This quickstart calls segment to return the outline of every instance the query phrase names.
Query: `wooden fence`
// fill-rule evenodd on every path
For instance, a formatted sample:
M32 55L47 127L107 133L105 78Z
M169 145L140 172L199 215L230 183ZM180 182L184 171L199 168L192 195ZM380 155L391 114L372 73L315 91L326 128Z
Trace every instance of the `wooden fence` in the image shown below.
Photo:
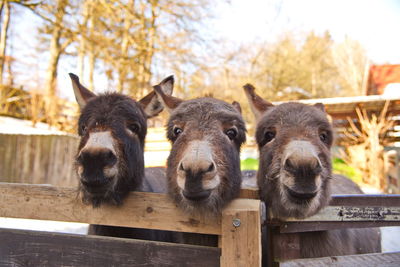
M78 144L78 138L74 136L62 135L26 135L0 134L0 182L14 182L38 184L49 184L72 187L76 187L78 181L74 169L74 158Z
M264 223L262 205L258 199L257 189L241 189L241 198L233 201L221 214L213 219L190 216L180 211L167 195L154 193L132 192L128 197L122 207L106 206L94 209L90 206L82 204L75 189L50 186L0 183L0 217L36 219L120 226L215 235L219 236L219 248L211 247L95 236L85 236L18 230L0 229L0 265L25 266L98 266L252 266L261 266L261 227ZM265 222L268 227L269 242L265 248L269 254L269 266L359 266L400 266L400 252L342 256L308 259L300 259L300 245L299 232L305 232L346 228L400 226L400 195L334 195L329 206L314 216L301 220L292 219L282 222L269 217Z
M119 207L105 205L100 208L94 209L90 206L82 204L75 189L50 186L19 184L0 183L0 217L20 218L63 221L164 230L219 235L219 248L117 238L94 236L82 236L20 230L12 230L0 229L0 265L13 266L170 266L261 266L261 204L259 200L251 199L237 199L224 209L221 215L212 219L192 216L183 213L166 195L153 193L134 192L129 195L123 206ZM252 195L252 193L243 192L243 195Z
M299 233L306 232L350 228L378 227L391 226L400 226L400 195L334 195L329 206L317 214L308 218L300 220L296 219L292 219L282 222L269 218L267 222L268 228L268 235L270 238L268 242L269 262L269 266L282 266L286 267L299 266L395 266L400 266L400 246L399 252L393 253L381 253L341 256L318 258L300 259L300 240Z

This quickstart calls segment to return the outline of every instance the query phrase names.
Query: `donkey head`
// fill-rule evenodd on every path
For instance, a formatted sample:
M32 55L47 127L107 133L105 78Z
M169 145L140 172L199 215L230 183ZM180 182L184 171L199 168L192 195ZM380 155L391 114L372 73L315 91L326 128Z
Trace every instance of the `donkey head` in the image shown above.
M136 189L141 185L144 174L144 141L147 130L147 118L157 115L163 110L163 106L154 91L138 101L117 93L106 93L97 96L80 84L79 79L76 75L70 74L76 99L81 109L78 126L78 133L81 138L76 158L77 171L80 181L80 189L84 202L97 206L103 203L121 204L123 198L131 191ZM172 91L174 79L170 76L162 81L159 86L168 96Z
M313 215L328 204L330 193L330 180L332 176L331 169L330 150L333 139L332 128L322 104L311 106L299 103L286 103L275 106L256 95L254 87L248 84L244 88L252 109L257 119L256 140L259 148L260 156L259 169L257 175L258 185L260 189L261 199L265 201L275 217L282 218L292 217L303 218Z
M245 125L240 112L240 107L238 103L231 104L212 98L202 98L186 101L164 94L160 86L153 87L169 113L170 117L167 126L167 137L172 143L172 148L167 163L167 177L170 194L181 208L190 213L197 213L205 215L217 213L226 204L238 195L241 183L240 160L240 148L245 140Z

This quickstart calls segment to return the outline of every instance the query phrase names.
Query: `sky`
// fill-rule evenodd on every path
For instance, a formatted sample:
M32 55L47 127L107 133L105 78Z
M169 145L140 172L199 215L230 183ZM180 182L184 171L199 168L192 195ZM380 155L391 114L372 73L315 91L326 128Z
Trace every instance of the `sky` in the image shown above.
M394 0L290 0L232 0L230 5L220 5L214 28L219 34L237 43L243 43L255 40L261 41L272 42L284 32L289 31L300 33L312 30L319 33L329 30L333 38L338 41L343 40L347 36L360 42L364 47L373 63L380 64L388 63L395 64L400 64L400 0Z
M212 21L204 23L209 27L203 33L215 38L226 39L231 46L238 46L245 43L258 42L272 43L283 34L289 31L301 35L312 30L320 34L328 29L335 41L340 41L347 37L358 41L362 44L373 64L400 64L400 0L262 0L231 0L227 1L215 1L215 17ZM17 10L20 14L13 22L11 30L14 34L11 48L13 55L19 62L15 69L29 70L23 83L28 87L40 87L43 83L42 76L46 67L47 55L45 51L36 50L37 36L35 27L39 24L40 20L28 11ZM59 72L59 79L60 95L69 99L73 99L68 72L77 72L75 62L69 57L65 57L60 61ZM105 75L97 73L95 78L96 82L95 87L98 92L108 89ZM40 54L39 59L33 59L32 53Z

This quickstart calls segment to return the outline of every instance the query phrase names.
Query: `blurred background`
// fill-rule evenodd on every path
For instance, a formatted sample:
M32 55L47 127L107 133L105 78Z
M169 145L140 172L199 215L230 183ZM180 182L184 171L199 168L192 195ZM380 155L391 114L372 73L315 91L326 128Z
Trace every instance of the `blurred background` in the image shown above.
M212 96L230 102L235 100L240 102L249 130L249 139L242 151L242 169L256 169L258 164L256 146L253 137L255 123L242 89L245 83L252 83L263 97L270 101L302 101L306 103L324 103L336 130L336 143L333 160L335 172L347 175L368 190L399 194L399 162L400 62L400 2L395 0L374 1L260 0L239 1L183 0L88 0L84 1L66 0L41 1L1 0L0 79L0 181L48 183L74 187L77 182L74 175L73 159L77 143L76 127L79 110L74 98L68 73L72 72L78 75L85 86L97 93L109 90L127 94L137 100L152 90L152 86L168 75L175 75L174 95L186 99L203 96ZM146 149L146 166L164 166L170 146L165 137L164 126L167 113L163 112L161 116L151 120Z
M336 142L333 152L333 164L335 172L344 174L360 184L366 192L399 193L400 181L399 157L400 102L400 2L396 0L367 1L323 0L249 0L245 1L179 0L52 0L0 0L0 181L48 184L74 187L78 184L72 165L78 142L76 128L79 112L68 75L69 71L77 74L85 86L97 94L109 90L127 94L137 99L152 91L152 86L168 75L175 75L174 95L184 99L206 96L212 96L230 102L235 100L240 102L249 130L248 141L242 149L242 169L256 170L258 163L258 152L253 138L255 122L242 89L244 83L252 83L263 97L272 102L299 101L307 103L323 102L336 129ZM146 143L145 166L164 166L170 147L163 127L168 114L164 111L161 116L151 120ZM0 218L1 227L23 228L85 233L86 225L19 220ZM383 232L385 243L398 239L399 231Z

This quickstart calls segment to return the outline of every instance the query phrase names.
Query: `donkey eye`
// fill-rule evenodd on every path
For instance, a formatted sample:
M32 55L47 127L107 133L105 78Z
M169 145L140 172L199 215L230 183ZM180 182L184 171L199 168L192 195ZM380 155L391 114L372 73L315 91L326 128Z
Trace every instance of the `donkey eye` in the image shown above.
M328 133L326 132L321 132L319 135L320 140L325 143L328 141Z
M233 129L229 129L224 133L230 138L228 139L232 140L237 136L237 132L236 129L235 129L231 128Z
M276 134L274 131L267 131L264 136L265 136L265 143L267 143L271 141L275 138Z
M181 128L177 127L176 126L173 130L174 135L177 136L183 132L183 130Z
M133 132L135 133L139 131L140 127L137 123L131 123L133 124L129 124L128 129Z

